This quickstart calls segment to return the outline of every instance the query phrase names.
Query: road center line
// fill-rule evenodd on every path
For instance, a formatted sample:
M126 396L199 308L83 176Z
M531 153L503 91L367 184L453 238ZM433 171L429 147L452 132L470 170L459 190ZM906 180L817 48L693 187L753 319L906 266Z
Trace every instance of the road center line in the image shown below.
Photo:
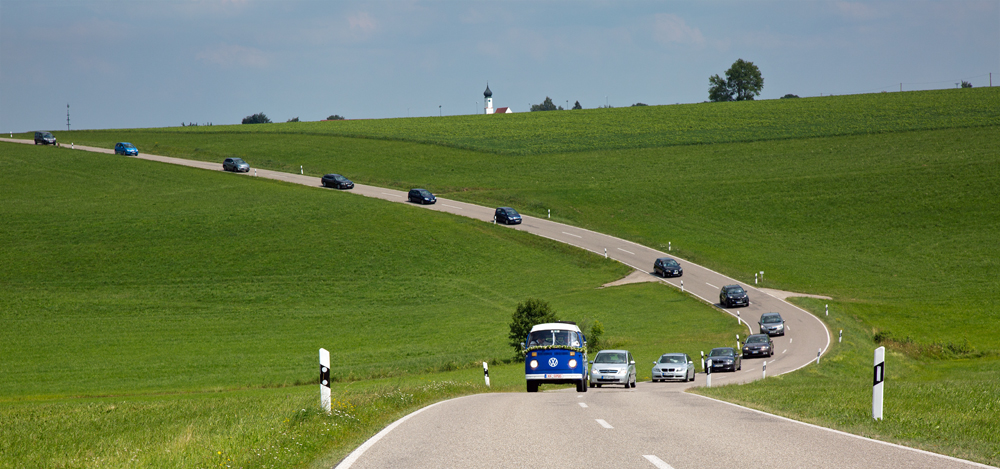
M621 248L616 248L619 250L623 252L627 253L631 255L636 255L632 252L628 251Z
M650 462L659 469L675 469L667 463L663 461L655 455L644 455L643 457Z
M588 405L585 403L581 402L577 403L583 408L588 408Z
M381 194L390 196L395 197L402 198L402 196L401 195L393 194L382 192Z
M582 236L570 233L563 231L562 233L567 235L577 237L582 239Z
M613 427L604 420L602 419L595 419L597 423L598 423L603 427L607 429L613 429Z
M782 351L782 355L783 354L787 352L787 349L786 349Z
M447 207L456 209L461 210L463 210L463 208L450 205L444 204L443 203L440 205Z
M713 288L720 288L718 287L717 287L711 284L706 282L707 285Z

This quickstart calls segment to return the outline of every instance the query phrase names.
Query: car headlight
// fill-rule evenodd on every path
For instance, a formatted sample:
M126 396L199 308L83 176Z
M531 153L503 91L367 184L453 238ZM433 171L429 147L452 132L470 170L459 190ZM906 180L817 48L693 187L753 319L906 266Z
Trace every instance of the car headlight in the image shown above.
M529 364L532 369L533 369L537 368L538 364L537 360L531 360Z
M570 368L574 368L577 366L577 362L575 359L571 359L568 364Z

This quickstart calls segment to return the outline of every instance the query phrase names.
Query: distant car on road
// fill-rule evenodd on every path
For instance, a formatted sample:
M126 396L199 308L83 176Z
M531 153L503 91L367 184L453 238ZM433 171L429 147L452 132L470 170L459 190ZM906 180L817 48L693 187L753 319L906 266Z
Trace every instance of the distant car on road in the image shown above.
M733 284L722 287L719 298L720 300L720 304L724 307L745 306L749 306L749 298L747 292L739 285Z
M784 321L780 314L776 312L762 313L762 315L759 321L759 330L761 334L766 334L770 336L775 335L779 335L784 336L785 332Z
M683 275L683 269L674 259L665 257L663 258L658 258L654 263L654 274L659 275L664 278L669 277L679 277Z
M686 381L693 381L695 377L695 370L694 363L688 355L683 353L668 353L661 356L659 360L654 363L652 370L652 381L654 382L675 379Z
M768 334L755 334L747 337L744 343L742 353L743 358L755 357L759 356L768 357L773 356L774 352L773 347L773 343Z
M712 349L708 356L706 356L706 364L711 360L711 371L736 371L741 369L741 355L732 347L722 347Z
M34 144L52 145L56 145L56 139L51 132L36 131L34 134Z
M223 167L224 171L243 172L249 172L250 168L250 165L240 158L226 158L223 163Z
M495 219L496 223L501 223L509 225L516 224L521 224L522 219L519 213L511 207L498 207L495 212Z
M350 189L354 188L354 182L339 174L325 174L321 180L321 184L326 187L341 189Z
M116 155L137 156L139 153L136 147L132 144L128 142L120 142L116 144L114 150Z
M625 350L603 350L597 353L595 359L590 363L593 365L590 374L590 387L600 387L604 384L619 384L623 385L627 388L636 386L636 372L634 359L629 351Z
M414 188L410 190L408 194L408 199L410 202L422 204L432 204L436 203L436 197L432 193L425 189Z

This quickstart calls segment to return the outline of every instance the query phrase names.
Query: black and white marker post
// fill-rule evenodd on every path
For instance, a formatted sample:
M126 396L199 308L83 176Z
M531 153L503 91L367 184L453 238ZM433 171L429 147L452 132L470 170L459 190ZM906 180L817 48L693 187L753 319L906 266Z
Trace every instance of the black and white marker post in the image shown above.
M324 348L319 349L320 369L321 403L321 409L327 413L331 413L331 400L330 377L330 357L329 352Z
M883 402L884 368L884 357L885 349L884 346L876 349L874 353L873 399L872 404L872 411L873 419L878 420L883 420Z
M487 387L490 387L490 379L488 371L488 364L485 360L483 363L485 382L485 383Z
M711 387L711 369L712 361L710 358L708 361L707 359L706 374L707 374L706 379L706 387Z

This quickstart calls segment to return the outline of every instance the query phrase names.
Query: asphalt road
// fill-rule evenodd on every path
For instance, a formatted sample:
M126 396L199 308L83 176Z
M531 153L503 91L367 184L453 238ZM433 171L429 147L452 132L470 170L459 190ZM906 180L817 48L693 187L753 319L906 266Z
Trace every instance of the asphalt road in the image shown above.
M686 387L705 385L706 374L698 374L694 383L640 383L633 391L611 386L579 394L566 389L556 392L483 394L445 401L423 409L392 425L343 460L337 468L375 468L560 466L591 465L606 467L699 468L757 465L765 467L937 467L991 467L833 431L682 392ZM718 292L723 285L740 284L750 293L750 307L725 310L752 333L762 313L776 311L786 320L786 336L774 338L775 355L766 359L768 376L790 372L813 363L831 344L830 332L820 320L809 313L754 287L672 255L684 267L684 277L660 280L718 307ZM523 224L510 227L569 244L616 260L648 274L656 258L671 255L632 242L540 218L523 216ZM440 198L436 205L412 205L416 208L435 210L492 222L494 209ZM763 359L746 359L740 372L712 374L712 385L761 379ZM253 169L243 177L261 177L321 188L319 177ZM350 193L407 204L406 192L358 184ZM222 172L221 163L209 163L140 153L137 158ZM113 150L75 145L75 149L113 154ZM4 142L29 143L33 141L0 138Z

